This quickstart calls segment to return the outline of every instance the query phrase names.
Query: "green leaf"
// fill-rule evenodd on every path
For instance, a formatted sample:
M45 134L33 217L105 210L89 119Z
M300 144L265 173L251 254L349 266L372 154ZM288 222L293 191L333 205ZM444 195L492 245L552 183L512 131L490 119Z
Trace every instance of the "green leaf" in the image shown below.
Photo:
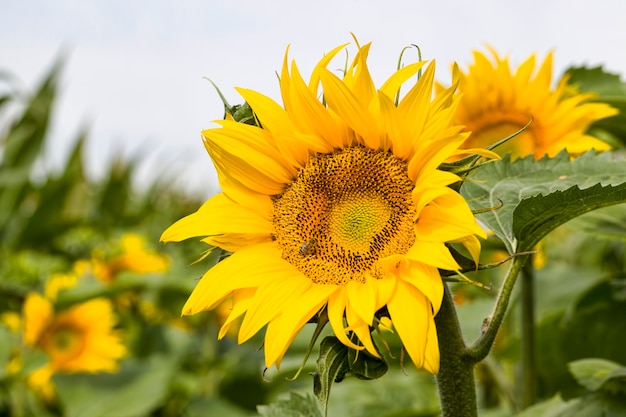
M115 374L58 374L53 378L67 417L132 417L146 415L163 403L173 370L174 361L164 357L155 357L148 361L127 361L119 372Z
M626 239L626 205L615 205L593 211L572 221L568 225L571 229L584 231L588 235L599 238L614 239Z
M515 415L517 417L536 417L549 415L549 413L556 409L563 408L564 402L560 395L556 395L549 399L536 404L524 410L520 413Z
M617 363L608 360L597 358L590 358L574 361L569 363L568 368L579 384L591 391L597 391L603 387L608 381L614 378L619 378L624 379L626 376L626 369Z
M599 208L626 202L626 162L623 154L616 152L595 153L591 151L572 161L565 151L553 158L545 157L537 161L531 156L513 161L506 155L502 160L481 167L462 187L461 192L468 201L473 211L498 207L502 202L502 207L478 214L477 217L501 239L510 253L532 249L544 236L560 225L575 217Z
M324 416L328 415L327 414L330 391L333 382L341 382L349 369L348 358L348 347L343 344L335 336L328 336L321 341L320 348L320 353L317 362L317 372L313 375L314 379L314 393L322 405L324 410Z
M20 211L21 204L26 198L30 189L30 176L33 165L40 156L43 149L49 121L57 91L57 81L61 68L61 63L57 62L45 78L42 84L30 99L20 117L9 126L5 137L0 138L2 149L0 156L0 233L3 241L7 240L6 228L14 228L17 224L16 213L26 217L29 215Z
M603 99L613 97L622 97L626 98L626 83L622 82L619 75L607 72L601 67L595 67L591 68L583 67L572 67L567 70L565 74L568 78L568 84L575 86L581 92L591 92L596 93L599 99Z
M4 153L0 165L1 170L19 167L30 167L39 156L44 140L57 91L57 80L62 67L61 62L57 62L51 69L38 89L29 101L21 117L10 127L5 140Z
M581 67L574 67L567 70L566 74L569 78L568 83L574 86L581 92L590 92L598 95L593 101L606 103L619 110L618 115L600 120L591 125L589 131L591 134L611 143L611 137L614 137L621 141L622 146L626 146L626 83L622 82L619 75L606 72L600 67L591 68ZM603 132L607 132L610 136L605 139Z
M360 379L369 380L377 379L385 375L389 368L389 366L382 356L379 359L364 350L360 351L348 348L348 362L350 370L350 373Z
M259 415L265 417L321 417L322 415L318 404L314 397L309 394L303 396L291 391L289 399L279 401L273 404L260 406L257 407Z
M521 251L531 250L542 238L557 227L576 217L591 211L611 205L626 202L626 182L616 186L603 186L599 184L583 190L576 186L564 191L557 191L545 196L540 195L523 200L514 211L513 226L513 232L519 243L517 249Z
M575 361L569 363L568 368L579 384L591 391L596 391L601 388L610 373L622 367L614 362L603 359L595 358L588 358Z

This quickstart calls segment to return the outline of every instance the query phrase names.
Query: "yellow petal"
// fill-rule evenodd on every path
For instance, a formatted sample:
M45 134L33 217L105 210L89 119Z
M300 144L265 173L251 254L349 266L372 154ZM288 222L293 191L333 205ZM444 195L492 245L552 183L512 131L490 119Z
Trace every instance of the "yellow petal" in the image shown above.
M208 237L201 240L209 245L221 248L229 252L237 252L245 248L255 245L272 242L274 240L271 234L249 234L227 233L221 235Z
M473 234L484 235L484 231L476 222L464 199L457 193L451 190L451 192L438 197L427 206L423 208L419 214L419 218L415 228L417 239L425 241L442 242L447 242L454 241L468 235Z
M314 132L318 137L326 142L326 149L319 149L318 143L315 150L312 146L312 150L320 152L329 152L334 148L338 148L342 146L343 140L342 136L343 132L342 126L332 117L328 111L311 91L308 89L297 68L294 63L292 67L292 75L290 89L291 95L290 100L295 119L299 120L302 125L302 128L306 131Z
M404 125L403 120L397 108L389 97L383 94L379 94L379 103L381 126L386 135L382 144L382 149L387 149L391 148L393 153L402 160L407 160L411 154L412 148L412 142L409 133Z
M418 82L413 86L399 104L398 108L403 118L407 124L406 128L411 138L419 138L430 113L424 109L429 108L431 96L432 96L435 67L434 60L428 66Z
M424 363L429 323L429 317L432 316L430 304L422 293L413 286L399 279L395 294L388 304L388 308L393 325L410 357L414 363L418 368L422 368Z
M359 50L352 63L346 72L343 81L351 90L361 103L370 103L376 92L376 90L368 68L366 62L371 43L359 47Z
M167 242L179 241L193 237L203 236L213 236L228 233L270 234L274 231L271 219L272 212L264 212L260 210L252 210L234 202L223 193L219 193L208 200L195 212L179 220L164 231L160 241Z
M328 71L321 73L321 78L324 89L324 94L329 107L341 117L347 124L361 139L365 145L371 149L380 149L380 140L377 127L367 108L370 103L361 103L358 99L338 77Z
M463 245L467 249L475 263L478 264L480 255L481 248L481 244L479 240L473 235L469 235L457 240L450 243L459 243Z
M401 86L404 83L411 77L415 75L428 61L422 61L410 64L403 67L397 71L390 77L385 82L378 91L384 94L391 99L395 97Z
M336 291L329 297L327 309L328 309L328 318L335 335L343 344L354 349L359 350L364 348L355 344L349 340L346 334L346 330L344 327L344 313L346 309L346 293L343 287L340 291Z
M444 243L440 242L427 242L419 240L416 240L405 256L410 259L437 268L454 271L459 269L459 266Z
M234 321L246 312L250 305L250 303L257 289L255 288L246 288L239 290L235 290L233 293L233 304L232 309L221 327L218 335L218 339L221 340L228 332Z
M423 368L432 374L437 374L439 370L440 362L440 354L438 342L438 338L435 324L434 320L431 315L428 328L428 333L426 345L425 358Z
M279 364L287 349L303 326L322 308L332 294L339 289L333 285L323 285L313 284L308 290L299 296L287 302L280 317L270 322L267 328L264 347L265 351L266 365L269 369L274 363Z
M380 358L380 355L376 349L373 343L371 336L370 327L366 324L362 324L354 327L352 329L360 341L368 352L375 357Z
M281 314L285 305L288 301L299 297L312 286L312 282L293 267L286 262L284 262L285 268L280 271L276 271L271 279L267 276L264 283L258 288L245 316L240 329L238 339L238 343L243 343L259 331L261 328Z
M396 276L392 274L387 274L384 278L376 279L371 279L370 283L372 283L374 287L374 292L376 299L375 310L377 311L388 303L389 299L393 296L396 288Z
M235 88L250 106L261 123L263 129L273 134L284 132L294 131L295 129L287 112L277 103L269 97L253 90L241 88Z
M320 81L321 74L325 71L327 66L330 62L337 54L340 51L345 48L349 44L345 43L336 47L324 56L316 65L311 73L309 84L309 87L313 95L317 95Z
M374 285L370 282L363 283L351 281L345 286L347 297L347 307L353 310L363 322L372 325L376 306L376 297Z
M407 263L406 269L401 269L399 277L412 285L425 295L428 300L432 305L435 315L439 310L442 303L444 289L442 280L438 271L435 267L430 266L420 261L412 261Z
M41 336L52 320L54 313L52 303L42 296L36 293L29 293L25 299L23 308L24 312L24 342L30 346L35 346Z
M266 132L259 128L240 123L225 121L219 121L226 127L211 129L203 131L204 143L215 165L224 175L232 177L249 189L271 195L280 193L293 178L296 172L294 168L288 164L279 152L267 144L261 142Z
M276 244L272 242L247 248L233 254L207 271L198 283L183 308L183 315L189 315L212 309L227 297L235 290L243 288L257 288L268 280L285 270L285 262L281 259L282 255Z

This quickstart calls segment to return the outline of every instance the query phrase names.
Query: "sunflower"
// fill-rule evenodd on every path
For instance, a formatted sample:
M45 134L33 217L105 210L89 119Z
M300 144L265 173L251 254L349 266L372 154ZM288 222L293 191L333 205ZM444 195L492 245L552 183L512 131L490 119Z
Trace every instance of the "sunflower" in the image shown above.
M461 148L486 147L518 131L530 122L530 126L519 135L496 149L502 154L511 152L513 158L533 154L536 160L545 155L553 156L565 148L570 154L577 155L590 149L603 150L610 149L607 144L585 133L593 122L617 114L617 110L605 104L588 102L594 94L580 94L569 84L566 76L562 77L555 88L551 88L553 55L549 53L536 72L536 58L534 54L521 64L515 72L511 71L508 58L502 58L491 48L492 61L480 51L474 51L474 61L466 73L461 72L458 92L462 95L455 122L465 126L465 130L472 133Z
M347 346L379 356L369 332L387 316L415 365L436 374L439 367L439 352L434 317L440 309L444 288L438 269L460 270L445 243L461 241L476 258L481 247L476 235L485 237L463 197L448 186L461 180L457 175L436 169L444 161L455 154L468 135L452 124L457 104L453 87L432 98L435 63L412 63L395 72L376 90L366 62L371 43L358 47L358 52L341 79L326 68L345 44L332 50L314 67L308 84L286 54L279 79L283 105L251 89L237 89L253 110L260 124L255 126L228 120L216 121L221 126L202 131L204 144L217 170L222 192L209 199L198 211L172 224L160 238L167 243L202 236L205 243L233 253L206 272L182 309L186 315L216 308L229 297L233 306L219 333L221 339L236 319L242 318L237 341L243 343L265 327L265 365L278 367L288 347L304 324L324 311L337 338ZM399 87L412 79L412 84L401 100L395 100ZM423 74L416 82L414 76L425 66Z
M118 360L126 354L126 349L121 340L120 336L114 329L116 322L110 301L103 299L93 299L71 307L55 314L51 301L35 292L27 296L24 305L24 342L29 346L43 351L49 357L49 363L32 374L30 379L32 384L45 392L49 392L48 381L53 373L98 372L112 372L117 370Z
M115 254L111 256L100 250L93 252L91 262L91 267L95 276L106 284L112 284L115 280L118 274L125 271L140 274L156 273L165 272L169 266L169 259L164 255L150 250L147 246L144 238L136 234L129 233L122 236L120 240Z

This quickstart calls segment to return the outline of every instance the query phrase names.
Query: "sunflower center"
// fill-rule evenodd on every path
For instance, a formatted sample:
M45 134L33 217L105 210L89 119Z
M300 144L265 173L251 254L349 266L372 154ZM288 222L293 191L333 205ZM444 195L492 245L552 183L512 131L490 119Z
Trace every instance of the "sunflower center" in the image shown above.
M84 337L81 330L73 327L74 326L61 325L50 330L49 333L42 343L44 349L52 359L52 361L58 364L72 359L78 356L83 351L85 342Z
M315 154L284 192L274 198L274 223L276 240L283 250L283 257L316 283L345 284L353 279L364 283L367 275L380 278L381 272L377 260L387 256L406 253L415 240L413 217L415 213L411 195L414 185L407 174L406 163L389 152L376 151L360 147L350 147L328 154Z
M522 112L502 111L498 112L494 111L471 123L467 123L466 130L473 132L463 147L486 147L521 130L532 119L529 114ZM498 154L503 155L510 152L513 157L517 157L534 153L534 150L542 143L541 130L535 120L528 128L509 141L495 149Z

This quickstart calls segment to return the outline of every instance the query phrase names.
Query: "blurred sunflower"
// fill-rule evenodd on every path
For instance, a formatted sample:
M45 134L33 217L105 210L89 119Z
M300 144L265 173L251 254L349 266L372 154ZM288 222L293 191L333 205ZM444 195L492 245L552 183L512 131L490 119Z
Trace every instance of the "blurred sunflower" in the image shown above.
M165 255L152 251L147 248L145 238L137 234L129 233L122 236L116 248L116 253L112 255L106 254L102 251L94 251L91 262L93 273L96 277L106 284L111 284L119 273L124 271L142 274L165 272L169 266L169 259Z
M520 130L532 120L530 126L519 135L497 148L499 154L511 152L513 159L531 154L537 159L545 155L553 156L565 148L573 156L593 148L597 150L610 149L607 144L585 133L593 122L617 114L617 110L604 103L592 103L593 94L581 94L568 84L568 77L562 77L555 88L551 88L552 76L552 52L548 55L535 73L536 59L534 53L513 72L510 67L508 58L502 58L491 48L492 60L480 51L474 51L474 62L465 73L461 72L458 92L462 95L455 122L465 126L465 130L472 133L461 148L486 147Z
M223 192L209 199L199 210L170 226L160 238L167 242L202 236L204 242L234 253L209 270L199 282L182 310L186 315L216 308L230 296L233 306L218 335L223 338L235 320L243 316L237 340L243 343L267 325L264 344L266 366L279 365L289 345L306 322L325 309L334 334L346 345L379 356L369 332L388 316L415 365L435 374L439 368L439 352L434 317L440 309L444 288L437 268L458 271L459 267L446 246L446 242L462 242L476 258L481 247L476 235L485 237L462 196L447 186L461 179L436 167L456 153L468 135L452 124L457 104L453 87L431 99L435 66L433 61L398 103L394 101L399 88L425 66L425 62L412 63L394 73L376 90L366 62L371 43L360 48L341 79L325 68L344 45L333 49L316 65L307 84L294 63L289 66L286 54L280 77L283 106L254 90L237 89L254 111L262 127L225 120L216 122L222 126L203 131L204 144L216 167ZM323 100L317 99L321 83Z
M119 360L127 353L119 334L114 329L116 322L111 303L106 299L94 299L71 307L55 314L52 302L37 293L30 293L24 302L24 341L26 345L43 351L49 357L49 363L32 374L29 379L30 383L47 397L51 394L50 378L54 373L97 372L112 372L117 370Z

